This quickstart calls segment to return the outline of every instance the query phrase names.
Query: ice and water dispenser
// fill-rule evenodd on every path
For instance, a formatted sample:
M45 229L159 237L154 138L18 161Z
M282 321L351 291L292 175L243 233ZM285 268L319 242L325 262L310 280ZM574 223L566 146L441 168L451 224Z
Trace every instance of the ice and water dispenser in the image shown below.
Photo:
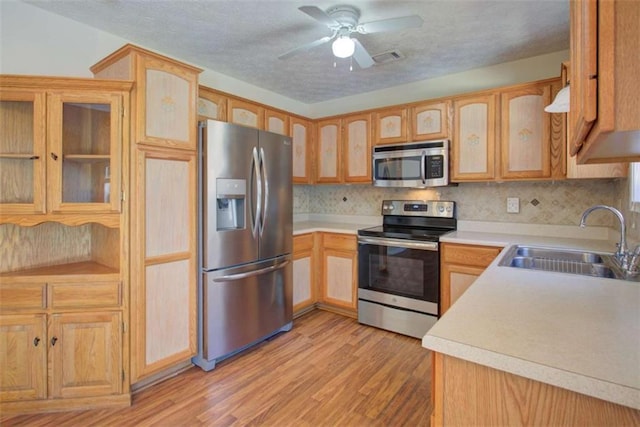
M246 180L242 179L226 179L218 178L216 185L216 217L217 219L216 230L226 230L245 229L246 186Z

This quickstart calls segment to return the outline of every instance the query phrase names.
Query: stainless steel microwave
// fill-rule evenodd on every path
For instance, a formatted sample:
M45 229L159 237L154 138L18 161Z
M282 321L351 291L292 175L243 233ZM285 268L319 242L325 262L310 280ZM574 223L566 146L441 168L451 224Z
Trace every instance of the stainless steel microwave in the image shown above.
M433 141L415 142L374 147L372 171L374 186L383 187L403 187L422 188L440 186L445 186L449 184L449 140L444 140Z

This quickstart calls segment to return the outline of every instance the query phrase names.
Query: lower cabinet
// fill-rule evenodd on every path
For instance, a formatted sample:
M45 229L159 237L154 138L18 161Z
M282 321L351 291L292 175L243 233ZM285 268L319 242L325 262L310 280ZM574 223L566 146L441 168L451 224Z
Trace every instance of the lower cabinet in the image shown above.
M67 410L103 406L129 406L130 400L125 376L124 357L124 323L121 308L122 284L116 281L99 282L89 277L76 277L70 282L62 278L44 281L37 277L22 277L16 281L9 279L0 284L1 311L0 322L0 412L41 412L51 410Z
M322 238L321 255L322 271L320 303L335 308L355 316L357 313L357 239L355 235L323 233Z
M640 421L640 411L638 410L502 371L438 353L433 353L433 411L431 415L431 426L507 425L511 426L534 425L610 426L617 425L638 425Z
M314 254L314 233L309 233L293 237L293 313L298 313L314 306L317 300L317 295L315 283L316 261Z
M353 317L357 317L357 236L349 234L316 232L294 236L293 263L294 261L293 274L294 281L293 290L294 315L316 306L320 308Z
M503 248L497 247L441 243L441 268L440 315L443 315L448 309L473 283L476 279L496 257Z

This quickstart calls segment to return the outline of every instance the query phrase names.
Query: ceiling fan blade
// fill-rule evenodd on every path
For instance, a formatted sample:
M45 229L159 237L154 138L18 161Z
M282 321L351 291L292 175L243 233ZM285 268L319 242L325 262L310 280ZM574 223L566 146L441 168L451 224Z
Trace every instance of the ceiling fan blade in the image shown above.
M287 59L297 54L311 49L312 48L328 42L334 37L332 36L326 36L322 38L306 44L293 49L277 57L280 59Z
M417 15L412 15L410 16L393 18L359 24L356 29L359 33L365 34L400 30L408 28L416 28L422 26L423 22L422 18Z
M340 26L340 24L333 18L326 13L326 12L315 6L302 6L298 8L298 9L313 18L329 26Z
M360 67L364 69L372 66L375 62L367 51L357 39L353 38L352 39L355 45L355 48L353 56L354 59Z

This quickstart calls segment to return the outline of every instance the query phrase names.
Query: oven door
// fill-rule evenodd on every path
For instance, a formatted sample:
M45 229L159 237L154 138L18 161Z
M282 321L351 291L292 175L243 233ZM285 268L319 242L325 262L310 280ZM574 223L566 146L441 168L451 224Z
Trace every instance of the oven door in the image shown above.
M438 308L439 296L439 255L437 242L423 242L399 239L366 237L360 236L358 240L358 276L359 296L363 299L369 299L385 304L410 305L405 308L435 315L439 314Z

